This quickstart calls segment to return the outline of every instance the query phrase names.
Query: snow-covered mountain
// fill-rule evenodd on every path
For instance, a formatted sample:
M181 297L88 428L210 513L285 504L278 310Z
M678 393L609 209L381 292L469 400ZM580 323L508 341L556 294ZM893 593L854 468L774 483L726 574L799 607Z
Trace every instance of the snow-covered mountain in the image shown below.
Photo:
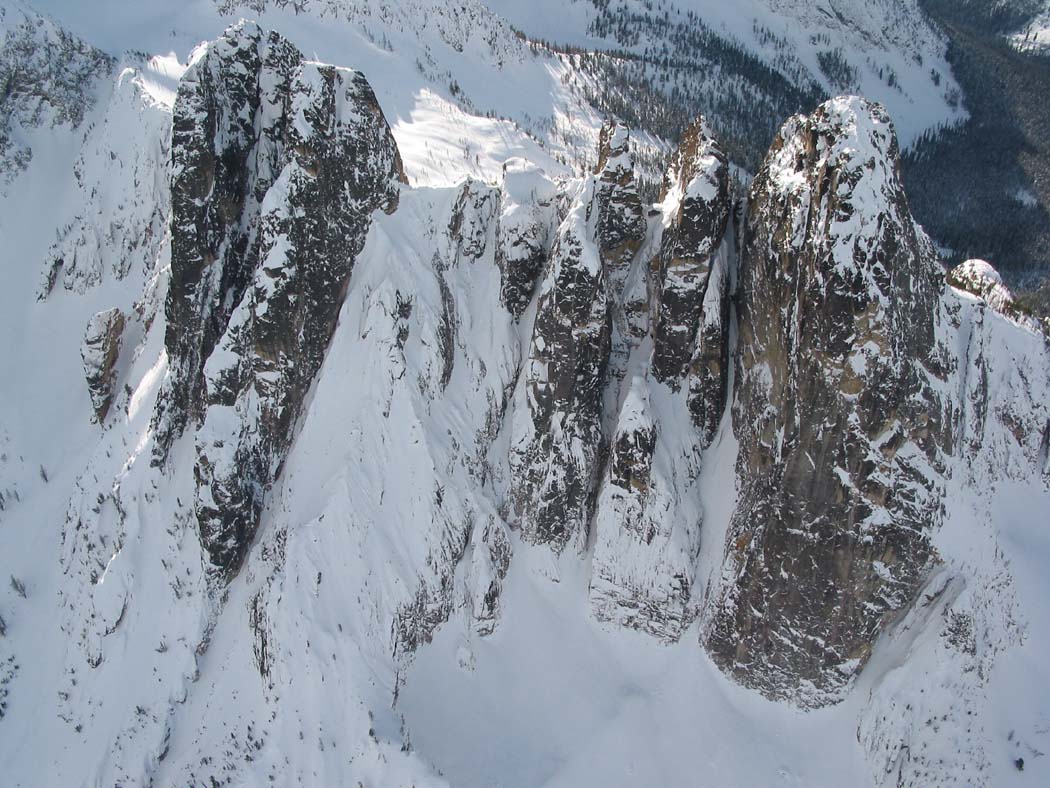
M901 179L897 111L909 135L953 116L951 72L942 68L943 44L912 3L755 3L746 14L713 4L631 4L622 31L603 27L616 3L573 3L554 28L550 8L455 0L39 4L0 3L0 232L5 278L0 307L0 621L0 764L6 785L930 785L1038 783L1049 775L1047 560L1050 556L1050 350L1047 324L1028 314L989 263L973 259L947 273L911 212ZM837 67L886 104L845 95L785 119L750 179L712 118L695 118L676 146L600 113L611 71L595 61L652 57L659 29L706 40L695 60L659 73L693 73L726 41L718 66L744 96L760 62L772 73L763 107L779 107L780 81L827 93ZM896 87L873 79L884 57L901 79ZM656 202L646 178L666 158ZM623 53L581 49L613 39Z
M574 0L569 3L518 3L507 0L492 0L488 3L528 35L584 47L609 46L640 57L661 90L686 78L691 82L712 80L712 95L734 89L733 77L741 73L753 89L769 89L771 80L778 75L793 85L835 95L851 91L882 100L895 118L904 144L908 144L926 129L961 117L960 95L945 59L947 42L913 0L879 0L859 3L855 0L749 0L730 4L709 0ZM752 57L773 72L750 78L741 61ZM694 85L683 86L686 96L702 92ZM711 114L716 106L690 107Z

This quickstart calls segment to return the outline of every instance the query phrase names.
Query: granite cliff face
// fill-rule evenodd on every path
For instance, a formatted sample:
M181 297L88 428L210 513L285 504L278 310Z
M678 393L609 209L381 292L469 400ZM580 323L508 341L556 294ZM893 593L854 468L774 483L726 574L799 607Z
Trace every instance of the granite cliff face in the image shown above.
M195 507L204 544L214 564L227 574L237 569L258 522L266 491L279 472L307 391L324 357L357 255L362 248L373 211L395 209L402 166L389 129L368 83L357 72L308 62L290 43L253 25L241 24L201 50L181 82L174 110L172 150L172 277L166 305L169 378L158 415L159 459L189 421L198 422Z
M942 280L930 250L911 218L898 173L898 148L892 127L882 108L854 98L825 103L812 115L785 123L752 187L740 265L738 370L733 417L740 450L736 468L741 497L728 535L727 560L732 576L705 642L712 655L740 679L773 695L817 704L835 699L867 658L880 627L912 601L933 558L928 537L939 521L943 491L941 452L951 446L946 410L930 377L937 372L934 324Z

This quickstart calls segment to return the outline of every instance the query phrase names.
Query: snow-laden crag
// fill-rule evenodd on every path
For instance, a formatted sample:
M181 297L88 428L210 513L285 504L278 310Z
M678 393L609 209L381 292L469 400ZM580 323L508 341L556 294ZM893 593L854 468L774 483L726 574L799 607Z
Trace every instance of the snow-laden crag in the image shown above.
M363 244L373 210L394 210L402 167L390 130L365 79L355 72L307 62L287 40L249 24L240 24L219 41L200 50L181 81L172 119L172 274L165 306L165 347L171 367L158 416L158 460L189 421L198 422L195 508L203 543L215 565L228 574L236 570L256 529L266 490L278 475L307 391L323 360L356 258Z
M906 715L949 715L944 698L964 698L977 726L997 654L1024 638L999 620L1013 615L1009 573L995 553L971 561L942 537L976 500L967 488L1009 482L1046 501L1050 472L1050 354L1041 328L1017 312L989 266L970 264L946 278L900 187L896 134L883 107L857 98L837 98L786 122L746 195L735 192L725 153L702 118L692 124L671 161L658 204L642 203L628 130L614 120L603 129L594 173L555 181L521 158L506 162L502 183L410 190L388 122L362 73L310 61L282 35L243 21L194 53L170 106L156 100L129 71L100 76L128 87L97 110L98 122L134 111L144 122L81 138L76 170L98 180L121 132L144 152L114 175L115 222L96 228L106 189L73 187L82 209L41 256L40 310L73 315L75 385L83 386L82 407L74 414L76 468L55 478L67 495L58 558L43 600L59 599L60 631L51 636L5 598L0 625L0 726L41 724L61 746L46 767L52 782L102 785L244 783L442 784L441 777L416 753L395 705L407 668L452 615L462 610L475 637L499 636L508 576L519 560L556 580L567 565L586 573L587 610L596 621L706 653L732 679L786 705L818 708L868 692L857 733L876 784L946 783L990 761L980 741L939 762L924 753L931 733ZM934 693L894 681L894 650L963 667ZM961 589L992 578L992 606ZM32 784L36 766L16 761L15 784ZM721 466L727 485L714 492L702 482ZM13 577L11 600L30 595Z

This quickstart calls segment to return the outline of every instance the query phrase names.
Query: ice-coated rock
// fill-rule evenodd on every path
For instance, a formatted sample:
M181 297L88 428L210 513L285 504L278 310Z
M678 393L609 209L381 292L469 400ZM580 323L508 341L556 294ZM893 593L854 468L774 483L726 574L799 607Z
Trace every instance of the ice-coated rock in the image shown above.
M639 376L631 379L618 418L608 460L596 500L593 555L589 591L591 609L598 619L644 631L667 642L676 641L698 612L698 601L695 592L695 567L700 544L702 513L694 485L700 469L701 450L685 404L684 395L674 396L667 387Z
M949 284L983 298L996 311L1005 312L1013 304L1014 298L1012 292L1007 288L998 272L989 262L978 259L969 259L950 270L948 277Z
M512 431L510 508L528 540L551 544L560 550L572 539L581 548L585 545L601 463L608 404L615 401L632 347L636 346L648 327L648 275L639 253L646 235L646 221L637 187L627 128L612 121L603 127L599 142L597 170L579 185L559 229L539 290L536 314Z
M595 203L597 212L596 239L602 261L608 271L611 283L621 283L626 270L638 250L646 230L644 211L638 191L628 129L619 122L607 122L600 133L596 174Z

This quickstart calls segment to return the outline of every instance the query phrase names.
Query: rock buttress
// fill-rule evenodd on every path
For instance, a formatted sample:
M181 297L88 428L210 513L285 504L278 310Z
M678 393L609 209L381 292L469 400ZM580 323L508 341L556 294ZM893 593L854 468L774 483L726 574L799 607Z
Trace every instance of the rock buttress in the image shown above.
M943 279L910 215L898 172L898 145L888 117L881 107L859 99L834 99L807 117L794 117L784 125L753 184L740 264L739 355L733 416L740 447L737 468L739 500L726 542L726 584L706 632L707 647L716 661L741 682L772 696L811 706L837 701L867 659L880 629L912 600L934 557L927 536L941 514L943 410L926 368L934 353L934 317Z
M282 37L242 22L197 53L181 83L174 112L172 198L172 281L166 305L169 373L158 409L158 460L189 423L201 424L196 437L196 510L202 541L214 565L227 577L238 568L258 523L266 491L280 472L307 391L324 358L356 258L363 245L375 209L394 210L403 173L396 145L373 93L363 76L355 71L309 62Z

